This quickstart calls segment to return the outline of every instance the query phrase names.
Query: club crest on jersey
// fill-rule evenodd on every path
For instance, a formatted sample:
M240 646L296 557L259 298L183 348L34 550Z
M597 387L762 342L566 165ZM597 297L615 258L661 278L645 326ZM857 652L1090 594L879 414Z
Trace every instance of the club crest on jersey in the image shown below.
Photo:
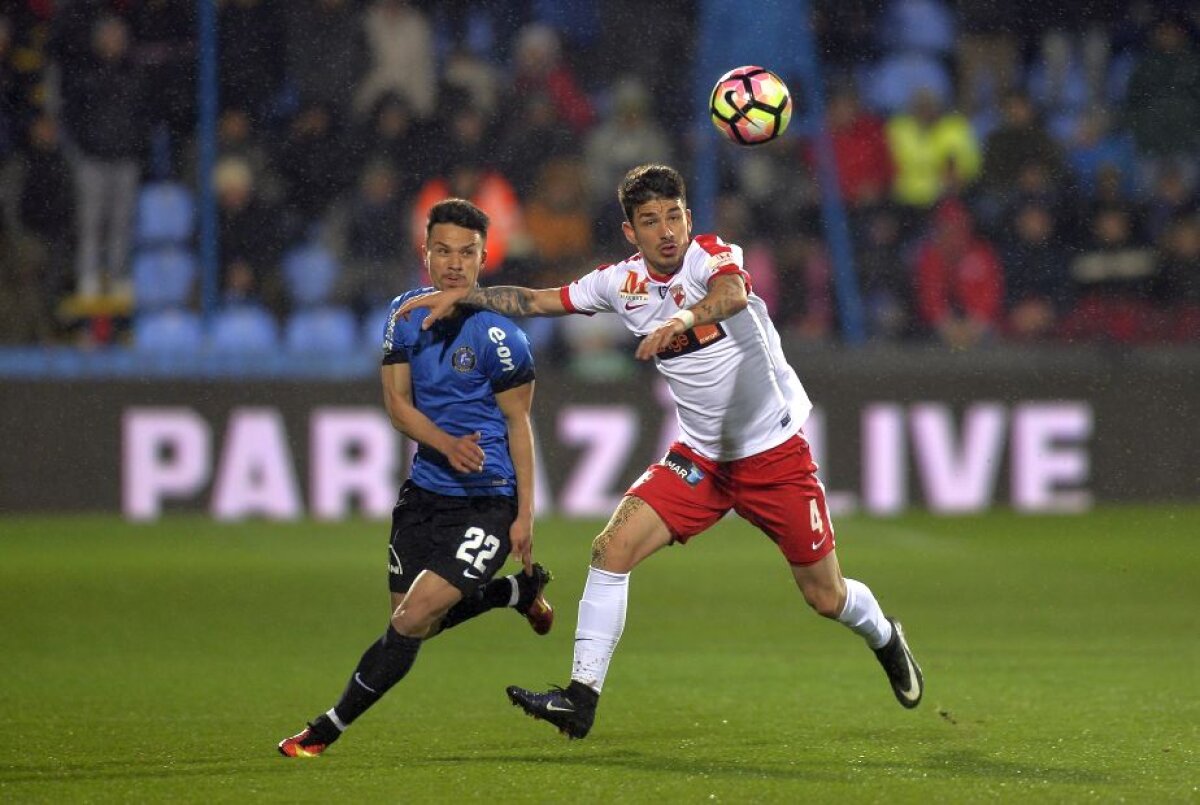
M648 287L649 279L646 277L640 277L636 271L628 270L623 286L619 292L619 296L623 299L630 300L648 300Z
M684 306L685 294L682 284L677 284L670 287L670 293L676 305L681 308Z
M476 355L472 348L468 346L462 346L455 351L452 356L452 364L455 370L461 373L470 372L476 365Z

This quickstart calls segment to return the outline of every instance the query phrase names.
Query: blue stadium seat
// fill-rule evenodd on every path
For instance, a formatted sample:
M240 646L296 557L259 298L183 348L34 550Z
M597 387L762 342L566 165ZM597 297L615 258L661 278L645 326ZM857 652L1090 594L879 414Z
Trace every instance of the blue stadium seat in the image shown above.
M135 317L133 324L133 346L137 351L162 353L166 352L175 353L185 351L193 352L199 350L203 343L203 329L199 315L189 310L175 308L144 313Z
M864 87L864 97L868 105L876 111L887 114L905 111L914 92L923 87L934 92L944 106L948 105L953 97L952 81L946 68L936 57L916 52L907 52L887 57L880 61L869 74Z
M191 192L184 185L168 182L143 185L138 198L135 240L138 245L183 245L192 238L194 223L194 203Z
M133 260L132 271L136 307L140 310L152 310L168 307L186 305L191 297L196 275L196 259L192 253L178 247L166 247L141 251Z
M348 308L328 306L304 309L293 313L286 323L285 334L285 343L289 352L298 353L320 354L356 352L360 346L358 339L358 326L352 313Z
M382 343L385 325L390 308L390 303L369 310L364 317L361 327L361 336L363 341L372 348L378 349Z
M914 50L942 54L952 53L956 40L956 21L953 11L939 0L893 0L881 18L880 38L887 49L895 51Z
M326 303L333 291L339 272L338 263L328 250L318 245L305 245L292 250L283 259L283 273L288 295L297 307L309 307Z
M1056 86L1052 83L1048 67L1044 60L1039 57L1030 68L1027 80L1029 96L1039 108L1061 112L1084 109L1089 103L1089 87L1085 68L1080 58L1073 58L1069 65L1061 83Z
M279 347L279 328L274 316L264 307L256 304L238 303L228 305L215 313L210 326L209 345L213 351L223 353L248 353L274 351Z

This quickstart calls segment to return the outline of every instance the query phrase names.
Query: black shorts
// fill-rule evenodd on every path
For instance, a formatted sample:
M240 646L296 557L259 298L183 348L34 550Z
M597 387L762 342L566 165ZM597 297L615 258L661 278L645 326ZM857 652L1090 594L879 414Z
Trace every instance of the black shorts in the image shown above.
M504 496L447 496L425 490L408 481L402 487L393 513L388 562L390 591L404 594L423 569L433 572L468 596L494 576L504 564L511 550L509 530L516 517L517 507L515 498Z

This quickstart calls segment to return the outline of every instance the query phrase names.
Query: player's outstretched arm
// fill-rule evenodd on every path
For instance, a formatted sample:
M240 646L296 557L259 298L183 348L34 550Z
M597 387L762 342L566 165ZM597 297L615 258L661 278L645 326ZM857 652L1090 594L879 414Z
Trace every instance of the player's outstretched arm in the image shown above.
M532 573L533 549L534 494L534 445L530 414L535 382L531 382L503 391L495 396L507 423L509 449L516 476L518 513L510 529L511 553L523 563L526 573Z
M534 289L518 286L500 286L486 287L476 286L469 289L456 289L434 292L408 299L397 311L404 316L419 306L429 308L429 313L422 323L422 329L428 329L433 323L451 313L456 305L490 310L515 318L534 316L561 316L568 312L561 301L560 288Z
M442 453L455 471L465 474L482 471L486 454L479 445L480 433L476 432L457 437L451 435L440 428L413 404L411 390L411 370L407 363L383 365L381 372L386 410L394 427L406 436L420 444L428 446Z
M635 355L640 360L649 360L668 346L673 338L699 325L716 323L729 318L745 309L749 303L744 282L741 276L736 274L724 274L714 278L709 285L708 293L692 307L683 310L671 317L649 334L639 343Z

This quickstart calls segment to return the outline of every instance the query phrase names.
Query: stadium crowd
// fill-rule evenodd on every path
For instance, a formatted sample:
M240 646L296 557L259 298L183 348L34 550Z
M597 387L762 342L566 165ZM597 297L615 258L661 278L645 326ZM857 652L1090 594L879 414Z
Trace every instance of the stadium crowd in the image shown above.
M471 198L492 217L487 281L551 287L626 254L613 188L629 166L660 160L689 169L693 42L699 4L693 0L656 0L652 47L627 47L648 34L640 4L627 0L488 2L481 0L222 0L219 4L219 112L215 171L221 313L254 314L258 329L239 319L225 340L236 348L357 349L378 340L381 305L422 280L418 252L426 210L447 194ZM930 340L961 348L999 341L1155 343L1200 342L1200 7L1198 3L1098 0L1077 3L977 0L816 0L813 17L827 86L825 111L869 334L877 340ZM201 337L194 219L197 34L194 0L0 0L0 343L131 343L135 348L172 349ZM813 341L837 341L839 330L810 129L757 149L722 148L716 220L696 223L744 246L746 266L782 332ZM530 336L590 377L628 372L628 342L606 324L571 318L533 324Z

